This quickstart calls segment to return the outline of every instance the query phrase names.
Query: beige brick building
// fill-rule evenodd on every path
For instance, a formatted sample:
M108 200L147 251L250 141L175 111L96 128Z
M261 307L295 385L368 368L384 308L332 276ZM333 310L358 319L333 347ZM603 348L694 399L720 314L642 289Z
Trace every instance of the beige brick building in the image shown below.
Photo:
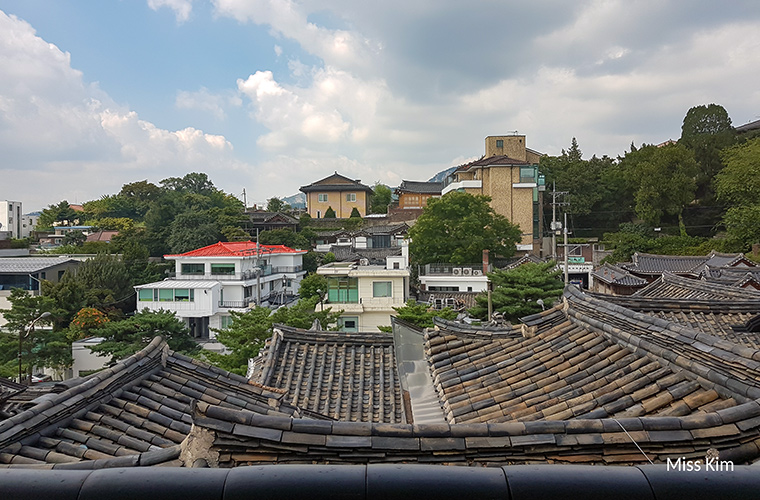
M335 211L337 218L349 218L354 207L357 209L362 217L367 216L370 198L373 192L372 188L359 182L361 180L352 180L335 172L333 175L300 188L300 191L305 193L307 198L307 208L309 215L313 218L323 218L329 207Z
M443 195L452 191L462 191L474 194L485 195L491 198L491 205L495 212L504 216L512 222L519 225L522 231L522 239L517 250L539 254L540 250L543 181L538 172L538 165L541 154L526 147L525 135L508 135L506 136L490 136L485 139L485 156L479 160L458 167L451 175L442 191Z

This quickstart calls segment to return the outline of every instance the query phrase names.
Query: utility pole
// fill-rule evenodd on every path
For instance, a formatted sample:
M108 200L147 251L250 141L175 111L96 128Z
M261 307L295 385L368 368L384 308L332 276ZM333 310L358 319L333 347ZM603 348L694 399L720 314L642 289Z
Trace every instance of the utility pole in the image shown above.
M556 219L556 206L563 206L569 204L566 202L558 202L557 199L558 196L564 196L568 194L568 192L556 192L556 182L553 182L552 199L552 221L551 225L552 237L552 253L551 257L556 260L557 254L557 249L556 238L557 232L560 228L560 225ZM566 220L565 225L566 227Z
M567 214L565 211L564 216L564 226L563 230L564 236L564 243L563 247L564 249L563 253L564 261L564 283L566 287L569 283L568 265L569 263L568 255L569 253L567 221Z
M256 232L256 278L257 276L256 292L257 302L256 301L257 308L261 303L261 274L262 270L260 266L260 253L259 234L259 230L257 227Z
M242 193L244 204L244 211L246 211L248 207L247 203L247 199L246 192L245 188L243 188Z

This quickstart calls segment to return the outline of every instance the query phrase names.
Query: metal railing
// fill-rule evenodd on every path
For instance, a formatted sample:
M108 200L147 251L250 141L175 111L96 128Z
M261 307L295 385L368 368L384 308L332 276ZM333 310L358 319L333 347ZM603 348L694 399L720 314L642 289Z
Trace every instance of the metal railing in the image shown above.
M171 272L167 275L171 278L179 280L206 280L229 281L242 281L256 278L256 269L250 269L240 273L206 273L190 274ZM286 274L297 273L303 271L303 266L260 266L260 276L264 277L276 274Z

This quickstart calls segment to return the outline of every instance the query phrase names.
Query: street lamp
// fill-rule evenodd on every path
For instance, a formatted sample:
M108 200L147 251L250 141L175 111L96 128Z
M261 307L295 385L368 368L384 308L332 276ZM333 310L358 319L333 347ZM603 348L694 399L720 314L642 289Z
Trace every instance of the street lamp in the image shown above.
M25 333L22 335L21 331L19 334L18 359L18 364L19 384L23 384L22 379L22 347L23 339L29 335L33 329L36 322L47 317L52 316L50 312L46 311L32 321L28 326Z

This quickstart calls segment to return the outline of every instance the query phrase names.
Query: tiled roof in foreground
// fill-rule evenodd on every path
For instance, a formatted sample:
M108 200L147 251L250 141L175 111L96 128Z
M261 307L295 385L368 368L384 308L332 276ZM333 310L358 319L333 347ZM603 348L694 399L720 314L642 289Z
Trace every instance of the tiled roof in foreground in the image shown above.
M170 352L165 342L157 337L142 351L110 368L89 376L66 391L38 399L36 405L0 423L0 464L34 466L65 464L73 468L90 468L163 464L178 465L180 446L193 426L192 406L198 402L248 410L254 413L287 417L304 415L297 408L281 401L281 391L249 383L245 378Z
M359 333L308 331L278 325L257 360L257 381L264 385L282 389L285 394L285 399L301 407L332 418L347 421L369 421L395 423L404 422L404 408L394 350L393 335L384 333Z

